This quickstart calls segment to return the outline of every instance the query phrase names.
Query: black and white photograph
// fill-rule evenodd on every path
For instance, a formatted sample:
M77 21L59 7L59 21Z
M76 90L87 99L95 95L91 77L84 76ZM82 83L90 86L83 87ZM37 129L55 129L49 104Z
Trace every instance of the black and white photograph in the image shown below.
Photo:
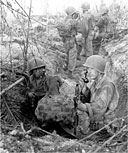
M128 153L128 0L0 0L0 97L0 153Z

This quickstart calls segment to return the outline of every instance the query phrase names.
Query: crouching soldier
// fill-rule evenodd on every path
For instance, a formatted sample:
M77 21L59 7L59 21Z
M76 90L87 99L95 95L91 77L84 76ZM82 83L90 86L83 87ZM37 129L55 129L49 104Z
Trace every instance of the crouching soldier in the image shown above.
M101 56L97 55L93 55L89 57L88 57L84 65L87 68L88 72L88 77L90 82L91 98L90 103L82 103L80 100L78 103L78 109L79 121L77 130L77 134L87 134L92 127L92 129L95 127L96 129L100 128L105 124L107 124L114 119L115 119L115 109L117 108L119 96L116 85L105 75L105 69L106 63L104 59ZM83 95L85 94L83 89L82 91ZM113 126L116 126L116 124L113 124ZM91 126L94 125L96 125L95 126Z
M29 79L29 85L27 95L27 101L28 103L26 104L29 112L30 111L33 115L34 113L36 108L39 100L45 96L47 95L48 96L55 95L59 94L59 88L62 84L62 82L59 76L50 76L46 75L46 66L44 62L39 58L35 57L28 61L28 65Z

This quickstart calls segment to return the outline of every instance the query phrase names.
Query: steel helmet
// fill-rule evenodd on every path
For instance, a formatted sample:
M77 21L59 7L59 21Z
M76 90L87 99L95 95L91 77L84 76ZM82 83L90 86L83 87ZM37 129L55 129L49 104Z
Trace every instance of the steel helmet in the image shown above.
M114 4L114 9L118 9L119 10L120 9L120 5L117 3Z
M83 65L87 67L92 68L96 70L101 73L104 73L105 68L106 64L106 62L103 57L102 57L98 55L93 55L89 57L88 57L86 61Z
M67 15L71 15L75 13L76 11L74 7L70 6L71 7L67 7L65 11Z
M36 57L34 58L32 58L32 59L28 61L28 70L30 74L32 70L41 68L46 66L42 60L40 58Z
M83 10L89 10L90 8L90 4L87 2L86 2L82 4L81 7Z
M108 9L107 7L102 7L101 10L101 15L107 14L109 10Z

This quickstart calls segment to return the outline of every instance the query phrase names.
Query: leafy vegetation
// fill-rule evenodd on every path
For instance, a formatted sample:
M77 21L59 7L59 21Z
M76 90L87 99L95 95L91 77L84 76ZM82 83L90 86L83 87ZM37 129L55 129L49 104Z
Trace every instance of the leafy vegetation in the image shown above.
M109 137L99 131L90 134L86 137L82 139L78 140L72 140L59 136L56 132L50 133L44 131L38 127L36 121L28 120L21 111L21 105L26 102L25 92L27 92L26 88L22 82L5 91L1 96L1 127L0 152L30 152L35 153L52 151L53 152L83 152L81 153L88 152L88 153L101 151L104 152L121 152L123 153L128 151L127 144L128 135L127 116L127 105L128 100L127 97L127 81L128 71L127 54L128 46L127 42L128 32L128 11L126 7L119 7L118 14L111 11L115 11L110 9L110 14L114 19L112 24L114 33L114 36L104 42L105 49L107 50L110 60L106 72L113 80L117 84L120 96L119 104L119 108L117 110L117 116L121 124L120 128L117 131L113 136ZM19 4L19 10L15 10L12 5L1 0L1 27L0 31L1 37L1 42L0 46L1 50L1 92L21 78L15 75L16 70L23 72L27 72L26 68L26 64L27 60L33 56L38 56L42 58L46 63L47 67L49 71L47 73L57 74L66 78L67 77L63 70L63 64L65 60L65 54L63 46L61 39L58 34L57 29L54 27L60 18L62 18L65 16L50 16L48 21L47 21L46 16L31 16L31 8L28 15ZM6 19L6 15L5 8L9 10L14 16L16 20L14 22L12 27ZM79 75L82 69L80 65L82 63L78 63L75 74ZM71 90L68 85L65 89L67 93ZM21 122L25 122L24 126Z

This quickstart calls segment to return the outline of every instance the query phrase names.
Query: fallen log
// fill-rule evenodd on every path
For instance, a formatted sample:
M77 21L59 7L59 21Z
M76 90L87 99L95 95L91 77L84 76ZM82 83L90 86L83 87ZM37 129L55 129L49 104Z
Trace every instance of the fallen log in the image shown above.
M100 150L106 145L108 144L118 135L125 129L127 128L126 124L122 129L119 130L121 131L119 131L111 137L105 142L104 142L102 146L99 147L93 152L96 153Z
M93 136L94 135L98 133L102 130L108 127L113 123L120 120L125 119L127 119L128 117L128 115L127 115L122 118L117 118L112 121L98 130L81 139L74 144L71 145L67 147L66 148L62 147L61 150L65 151L65 149L67 150L74 146L75 145L81 143L81 142L86 140ZM114 134L114 136L115 136L115 135Z
M1 96L6 92L18 84L22 81L23 81L24 77L21 78L14 83L12 84L8 87L4 89L0 92L0 96Z

